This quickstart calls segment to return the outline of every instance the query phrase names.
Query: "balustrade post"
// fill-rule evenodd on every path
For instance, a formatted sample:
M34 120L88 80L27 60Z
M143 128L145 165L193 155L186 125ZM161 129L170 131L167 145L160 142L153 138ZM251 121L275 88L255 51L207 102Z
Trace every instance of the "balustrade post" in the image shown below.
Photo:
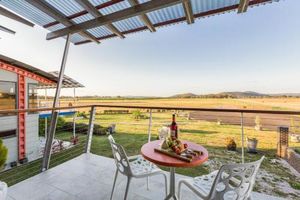
M288 143L289 129L290 128L286 127L280 126L282 127L278 127L278 135L277 152L277 156L282 157L280 158L285 158L286 156L286 151L289 145Z
M152 141L151 140L151 135L152 121L152 109L150 109L149 118L148 133L148 142Z
M242 150L242 163L244 163L244 121L243 112L241 112L241 136Z
M148 142L152 141L151 140L151 135L152 121L152 109L150 109L149 114L149 118L148 133ZM147 177L147 190L151 189L149 187L149 177Z

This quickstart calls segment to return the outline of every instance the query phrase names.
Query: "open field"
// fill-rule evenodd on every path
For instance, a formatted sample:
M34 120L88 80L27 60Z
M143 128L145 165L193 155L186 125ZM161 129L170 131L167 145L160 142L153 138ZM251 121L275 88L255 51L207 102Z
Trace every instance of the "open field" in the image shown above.
M128 105L151 106L160 106L183 107L187 107L210 108L225 108L248 109L256 109L279 110L300 110L300 98L245 98L241 99L219 98L166 98L151 99L149 98L143 99L116 99L101 99L103 98L87 99L79 98L75 105L102 104L109 104ZM74 103L72 99L63 99L60 104L66 106L70 103Z

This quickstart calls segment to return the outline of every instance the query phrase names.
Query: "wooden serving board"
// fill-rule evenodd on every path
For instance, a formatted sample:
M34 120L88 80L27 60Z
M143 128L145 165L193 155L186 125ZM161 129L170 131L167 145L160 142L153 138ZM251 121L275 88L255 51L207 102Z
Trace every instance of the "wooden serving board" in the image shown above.
M183 161L190 162L192 161L192 158L188 158L177 154L173 152L170 152L170 151L158 148L154 148L154 151L160 153L173 157L179 159Z

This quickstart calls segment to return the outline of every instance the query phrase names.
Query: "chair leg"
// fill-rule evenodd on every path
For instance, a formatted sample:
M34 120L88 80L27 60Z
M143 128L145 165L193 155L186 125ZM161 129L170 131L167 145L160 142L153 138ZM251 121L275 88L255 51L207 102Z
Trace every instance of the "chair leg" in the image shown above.
M147 180L147 189L149 192L149 185L150 177L148 175Z
M179 181L178 188L178 196L179 200L181 200L181 191L182 183L184 182Z
M115 174L113 186L111 194L110 200L112 200L113 196L113 194L116 182L118 174L118 169L116 169L116 173Z
M127 182L125 194L124 199L125 200L127 199L128 191L129 191L129 187L131 179L131 177L127 177Z

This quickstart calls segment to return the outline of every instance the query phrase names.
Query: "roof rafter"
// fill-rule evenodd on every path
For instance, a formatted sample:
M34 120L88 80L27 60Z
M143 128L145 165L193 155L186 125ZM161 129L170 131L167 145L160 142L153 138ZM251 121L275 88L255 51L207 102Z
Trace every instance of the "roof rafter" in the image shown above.
M190 0L186 0L182 3L183 5L183 6L186 18L188 24L190 24L194 23L194 19L192 7Z
M4 8L0 6L0 15L2 15L9 18L19 22L21 23L29 26L32 27L34 26L34 24L27 20L19 16Z
M213 15L220 13L228 12L230 11L237 10L239 5L240 4L234 4L236 5L226 6L228 7L219 8L212 10L207 11L195 14L194 17L195 18L207 17ZM160 28L159 27L176 23L182 22L186 20L186 17L179 17L181 18L172 19L167 21L154 24L152 25L156 28ZM145 26L143 27L141 27L125 31L122 32L124 35L141 31L145 30L148 28ZM249 6L257 5L260 4L265 3L269 3L272 1L270 0L252 0L254 1L250 1ZM113 38L116 36L113 34L104 36L96 38L101 41L102 40ZM83 41L75 43L75 45L80 45L85 44L91 42L87 40L86 40L84 41Z
M3 31L11 34L15 34L16 32L10 29L0 25L0 31Z
M66 26L70 26L74 25L74 23L68 20L61 12L44 0L24 0L27 2L40 10L61 23ZM96 37L84 30L79 32L80 35L94 42L99 43L100 43L96 38Z
M137 16L160 9L184 2L181 0L153 0L148 2L131 7L100 17L91 20L78 24L74 25L55 31L51 32L47 34L47 40L49 40L67 35L67 34L71 34L79 32L83 30L89 29L104 25L129 18Z
M240 0L239 6L238 9L238 13L241 13L246 12L249 4L250 0Z
M87 0L75 0L78 4L92 15L96 18L98 17L102 17L103 16L91 3ZM123 39L124 38L126 37L112 24L108 24L104 26L106 27L106 28L110 30L110 31L118 36Z
M155 32L156 30L155 28L146 14L143 14L139 16L140 20L146 25L151 32ZM128 0L131 6L135 6L140 4L139 3L137 0Z
M108 1L104 3L100 4L95 7L97 10L101 10L100 9L108 7L121 2L125 0L111 0L109 1ZM82 16L88 13L88 11L84 10L79 12L68 16L67 17L69 20ZM56 25L60 23L57 21L55 21L44 25L43 27L46 28L48 28L55 25Z

